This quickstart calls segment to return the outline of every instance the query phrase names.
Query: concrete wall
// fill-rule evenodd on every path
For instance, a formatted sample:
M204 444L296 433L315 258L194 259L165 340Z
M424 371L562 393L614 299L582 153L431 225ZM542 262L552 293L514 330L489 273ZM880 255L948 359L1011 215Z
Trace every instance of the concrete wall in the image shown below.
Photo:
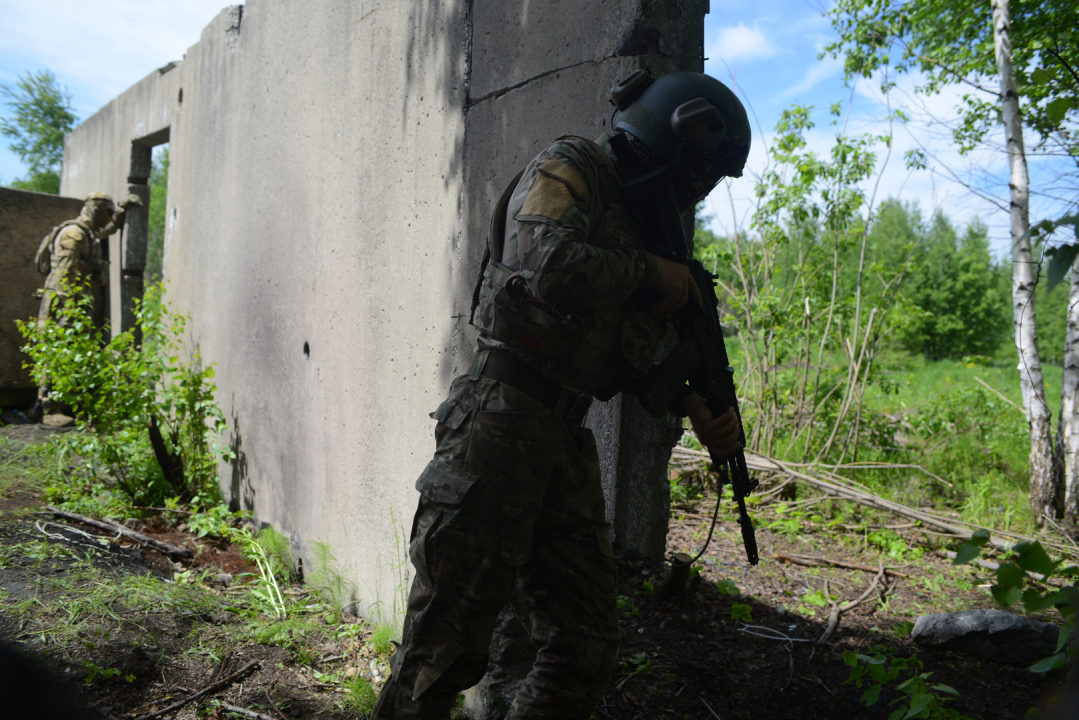
M305 554L314 540L327 540L356 584L363 607L388 616L408 582L404 545L416 500L413 483L434 448L430 419L452 377L470 363L474 338L466 319L489 211L509 178L549 141L566 132L595 136L605 130L610 111L605 95L612 83L647 63L655 72L700 68L705 0L599 0L589 2L464 0L445 2L350 0L254 0L222 11L177 65L153 72L78 127L67 140L61 190L67 195L102 190L121 196L140 179L136 169L147 146L169 139L171 161L164 256L169 301L192 316L191 342L217 369L220 404L232 423L235 460L223 469L223 487L231 498L286 533ZM653 463L646 473L653 486L665 488L663 468ZM139 251L124 250L133 279ZM119 276L114 307L121 305Z
M83 200L0 187L0 324L0 405L21 405L36 396L35 385L22 364L27 358L19 349L23 342L14 320L37 318L40 302L33 294L44 285L45 276L38 274L34 260L41 240L59 223L77 217L81 210Z

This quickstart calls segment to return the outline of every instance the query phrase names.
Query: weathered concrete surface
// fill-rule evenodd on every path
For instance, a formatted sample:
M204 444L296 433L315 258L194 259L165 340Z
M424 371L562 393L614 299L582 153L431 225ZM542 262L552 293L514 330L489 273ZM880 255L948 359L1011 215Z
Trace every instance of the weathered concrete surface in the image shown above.
M39 274L33 261L41 239L60 223L78 216L84 203L80 199L0 187L0 326L0 405L19 404L35 396L35 385L22 365L26 357L19 349L23 343L14 320L36 318L41 301L33 295L44 284L45 276Z
M437 3L360 0L254 0L221 12L179 63L152 73L82 124L67 140L62 189L70 195L101 189L121 197L136 180L142 149L166 140L171 144L164 263L169 302L191 315L190 340L217 369L220 402L231 423L235 461L223 467L223 486L232 499L291 536L306 558L312 540L326 540L358 586L361 609L379 615L401 607L409 577L403 549L415 503L414 480L434 447L429 412L438 404L453 375L469 365L475 339L466 319L490 209L510 176L555 137L570 132L594 138L607 128L609 86L645 64L658 73L700 68L705 0L596 0L592 2L461 0ZM607 483L630 466L649 482L650 499L665 489L662 451L632 457L637 441L610 444ZM668 442L665 424L623 412L617 402L593 419L604 438L630 427ZM120 274L133 278L141 271L137 248L127 247L124 268L114 267L114 309L122 306ZM666 524L652 523L648 554L661 547Z
M919 617L910 635L919 645L969 654L979 659L1017 666L1028 666L1053 654L1056 648L1059 630L1054 624L1036 622L1002 610L980 610L933 614Z

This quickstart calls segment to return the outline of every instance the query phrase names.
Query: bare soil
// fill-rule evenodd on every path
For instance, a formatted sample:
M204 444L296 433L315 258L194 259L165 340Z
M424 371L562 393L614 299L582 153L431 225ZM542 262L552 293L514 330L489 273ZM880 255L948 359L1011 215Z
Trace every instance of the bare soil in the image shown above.
M680 599L661 603L655 597L668 572L668 565L619 557L623 665L594 716L620 720L694 718L732 720L751 718L799 719L888 718L896 694L886 690L875 707L866 708L843 660L843 650L908 657L916 652L934 681L956 688L961 698L952 707L965 715L989 719L1024 718L1031 707L1042 706L1064 681L1061 673L1039 676L1022 669L916 647L902 630L920 614L994 606L985 587L990 581L987 571L955 566L931 552L936 540L915 528L894 529L910 548L922 548L922 556L887 557L866 539L873 522L898 523L889 517L861 518L862 532L811 525L782 534L759 530L760 566L748 568L732 513L725 506L699 575ZM156 538L197 550L196 559L184 567L120 538L88 562L61 551L29 558L0 554L0 641L38 658L77 692L94 718L127 719L154 713L257 660L251 672L164 718L228 717L223 704L246 708L270 718L361 718L348 702L343 672L370 679L377 691L389 667L369 642L375 629L356 617L337 622L321 615L274 635L234 605L245 588L211 584L219 572L236 576L253 571L236 548L220 540L199 539L155 518L132 526ZM0 550L38 543L70 550L81 536L50 524L54 519L39 512L44 503L37 490L15 487L0 497ZM77 602L133 576L148 576L147 586L177 590L177 572L208 569L207 586L191 587L191 601L128 606L112 597L96 605ZM778 560L779 555L815 557L878 568L881 563L907 576L890 576L861 605L842 615L833 637L819 645L829 609L817 606L826 585L838 603L862 595L877 573L825 566L805 567ZM674 510L667 545L671 553L699 548L708 530L712 500ZM24 442L38 442L47 435L38 430L7 426L0 434ZM750 607L750 621L731 618L735 603ZM775 516L763 511L755 513L760 525ZM305 589L294 585L293 596L304 597Z

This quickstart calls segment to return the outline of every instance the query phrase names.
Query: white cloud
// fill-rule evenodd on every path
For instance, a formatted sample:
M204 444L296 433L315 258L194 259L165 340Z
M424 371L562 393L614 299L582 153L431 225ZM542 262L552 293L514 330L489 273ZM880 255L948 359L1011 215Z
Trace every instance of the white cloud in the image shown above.
M796 85L783 92L784 97L791 98L805 93L814 89L823 81L835 77L843 68L843 60L828 56L811 63L803 79Z
M721 58L726 61L742 60L758 58L765 58L773 56L776 52L775 48L761 30L756 25L749 27L742 22L734 26L720 29L716 41L709 47L709 58Z

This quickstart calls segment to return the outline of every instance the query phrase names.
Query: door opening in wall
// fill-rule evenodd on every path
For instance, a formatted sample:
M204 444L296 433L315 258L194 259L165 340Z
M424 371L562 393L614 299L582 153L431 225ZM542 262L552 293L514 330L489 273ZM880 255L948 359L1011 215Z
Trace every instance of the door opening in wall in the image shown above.
M130 168L128 178L128 193L138 196L142 201L142 205L129 207L126 219L120 257L111 259L115 268L116 259L120 259L119 296L119 312L111 311L113 326L123 330L136 327L134 312L136 301L142 298L146 282L154 282L162 276L163 243L165 208L167 201L167 147L169 140L169 127L134 141L130 147ZM151 229L160 231L156 237L151 233Z
M163 261L164 239L166 221L169 162L169 144L165 143L152 148L151 172L148 181L150 192L150 200L148 208L148 226L146 260L144 275L145 282L150 284L159 282L163 275Z

